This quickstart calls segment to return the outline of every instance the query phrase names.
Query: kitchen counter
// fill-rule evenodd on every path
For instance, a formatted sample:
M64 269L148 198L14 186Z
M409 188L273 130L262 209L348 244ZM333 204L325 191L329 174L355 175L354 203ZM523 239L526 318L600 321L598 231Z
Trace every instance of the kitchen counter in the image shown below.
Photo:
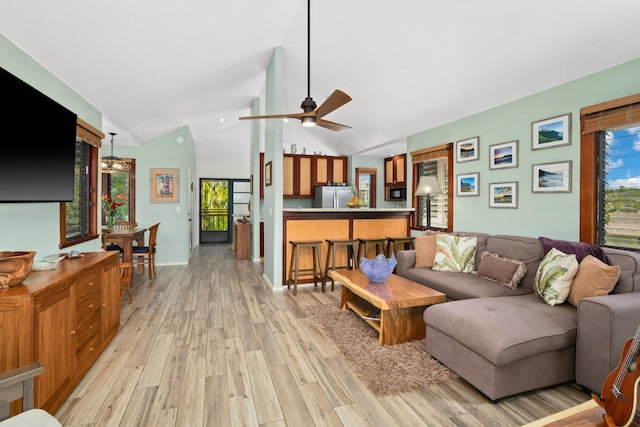
M328 208L289 208L283 210L283 284L286 284L291 256L291 246L289 242L293 240L303 241L318 240L324 242L321 251L321 264L324 271L326 260L327 243L326 239L370 238L405 237L410 235L411 220L414 208L340 208L336 209ZM300 255L300 264L299 269L312 268L312 259L310 255L305 253ZM336 257L340 262L335 264L343 263L346 258L345 248L341 248ZM371 248L365 256L369 258L375 257L375 248Z

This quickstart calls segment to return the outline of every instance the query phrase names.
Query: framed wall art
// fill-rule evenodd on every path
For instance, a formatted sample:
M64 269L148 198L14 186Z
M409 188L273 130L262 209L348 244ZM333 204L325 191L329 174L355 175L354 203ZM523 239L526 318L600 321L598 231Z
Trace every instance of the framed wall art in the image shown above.
M518 181L512 182L490 183L489 186L489 208L517 208L518 194Z
M179 169L160 169L150 168L150 191L151 203L175 203L179 202Z
M571 142L571 113L546 119L532 123L532 150L556 147L558 146L569 145Z
M265 164L265 186L269 186L272 185L272 161L270 161Z
M532 192L537 193L571 192L571 177L572 161L563 161L554 163L536 164L532 166Z
M490 163L490 169L514 168L518 166L518 140L492 145L489 147L490 151L490 155L489 159Z
M459 197L466 196L479 196L479 173L472 173L470 174L463 174L457 175L457 194Z
M456 162L463 162L467 161L478 160L479 156L479 137L474 137L456 142Z

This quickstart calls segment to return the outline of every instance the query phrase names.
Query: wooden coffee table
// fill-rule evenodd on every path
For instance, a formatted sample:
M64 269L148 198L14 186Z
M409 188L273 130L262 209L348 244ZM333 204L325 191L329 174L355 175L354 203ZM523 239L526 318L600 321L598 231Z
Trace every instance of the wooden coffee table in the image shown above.
M391 345L425 338L426 327L422 316L426 307L433 304L445 302L446 298L445 294L396 275L392 274L384 283L371 283L361 270L347 270L333 271L329 273L334 279L342 284L342 297L341 308L345 310L349 308L362 317L370 325L379 332L379 344L384 345ZM377 312L378 318L373 318Z

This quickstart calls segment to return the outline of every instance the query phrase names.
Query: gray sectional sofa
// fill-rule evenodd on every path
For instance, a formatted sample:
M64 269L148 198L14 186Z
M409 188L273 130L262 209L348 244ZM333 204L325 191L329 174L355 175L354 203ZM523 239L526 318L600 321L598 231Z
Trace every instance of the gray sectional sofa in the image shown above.
M608 295L580 299L576 307L566 302L555 306L548 305L533 292L536 271L546 251L538 238L477 233L465 233L477 236L476 267L484 251L524 261L528 271L514 290L473 274L435 271L426 267L416 267L416 250L398 251L396 274L447 294L447 302L428 307L423 314L426 327L426 347L428 352L494 401L507 396L561 383L574 381L583 388L599 393L608 374L618 366L624 345L627 339L633 336L640 323L640 254L635 252L603 248L611 263L621 267L621 274L612 292Z

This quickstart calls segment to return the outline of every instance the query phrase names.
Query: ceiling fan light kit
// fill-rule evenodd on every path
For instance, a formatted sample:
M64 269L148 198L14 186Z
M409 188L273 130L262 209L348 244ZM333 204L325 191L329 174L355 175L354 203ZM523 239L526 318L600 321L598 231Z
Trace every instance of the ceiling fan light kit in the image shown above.
M352 99L349 95L339 90L335 90L319 108L310 95L310 0L308 0L308 34L307 79L307 86L308 92L307 96L300 106L304 112L300 113L282 114L240 117L239 120L258 119L264 119L283 118L281 119L294 118L299 119L303 127L319 126L334 131L339 131L352 128L351 127L321 119L322 117L351 101Z

